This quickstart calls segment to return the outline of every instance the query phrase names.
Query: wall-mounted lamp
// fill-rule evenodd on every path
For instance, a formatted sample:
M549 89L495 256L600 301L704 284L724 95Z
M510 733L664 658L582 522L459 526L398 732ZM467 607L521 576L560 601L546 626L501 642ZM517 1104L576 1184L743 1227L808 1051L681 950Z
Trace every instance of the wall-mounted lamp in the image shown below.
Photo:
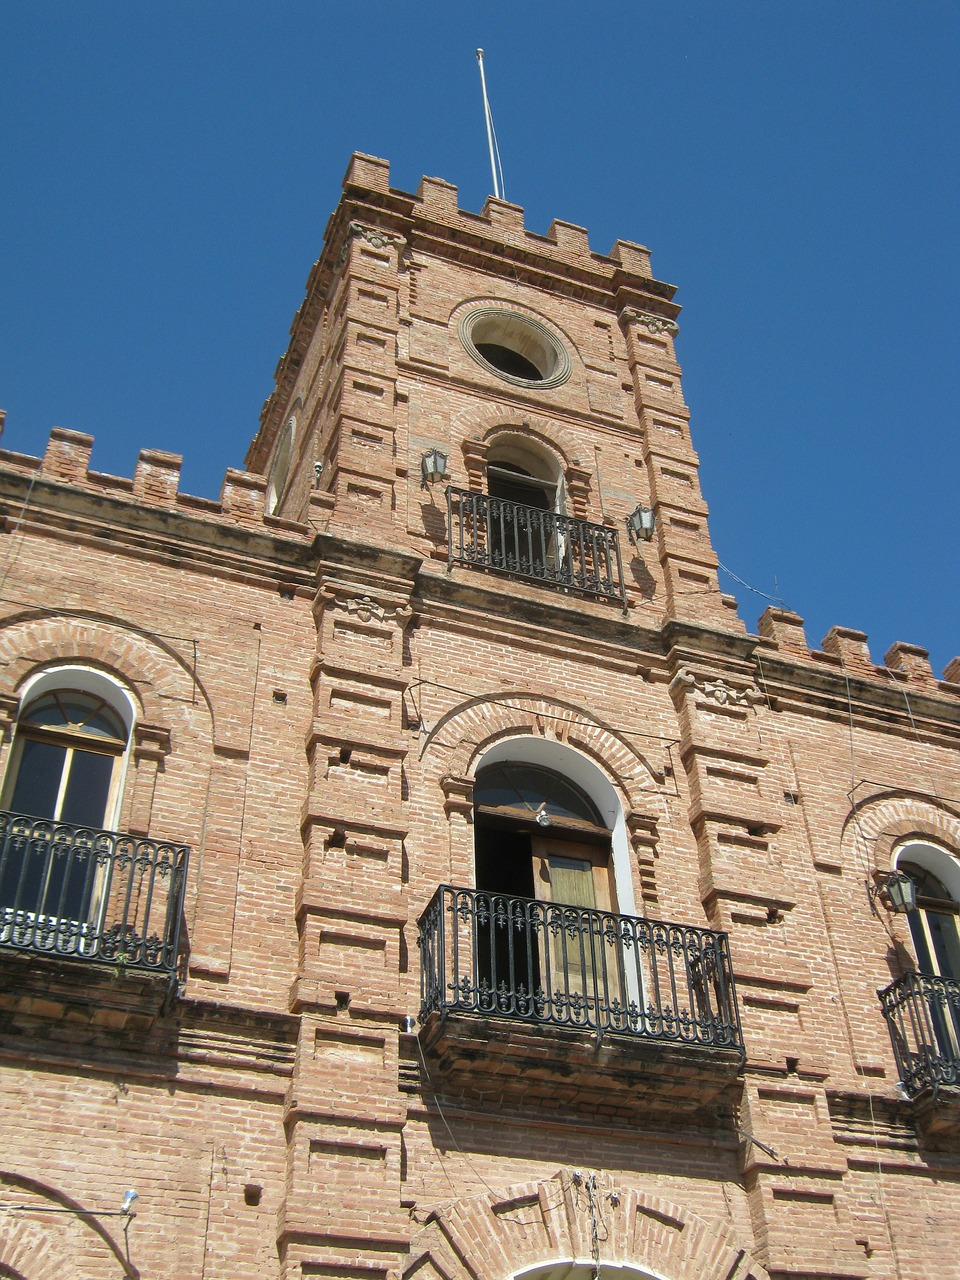
M542 827L548 827L552 825L552 820L546 809L546 803L543 802L535 815L535 820L538 825Z
M906 913L914 909L917 904L916 884L907 874L897 871L893 871L878 880L878 889L885 897L891 911L898 914Z
M422 453L421 462L421 488L426 488L441 481L446 478L447 472L448 456L436 447Z
M638 505L632 513L626 517L626 526L631 542L636 544L640 541L647 541L652 538L655 526L653 510L642 505Z

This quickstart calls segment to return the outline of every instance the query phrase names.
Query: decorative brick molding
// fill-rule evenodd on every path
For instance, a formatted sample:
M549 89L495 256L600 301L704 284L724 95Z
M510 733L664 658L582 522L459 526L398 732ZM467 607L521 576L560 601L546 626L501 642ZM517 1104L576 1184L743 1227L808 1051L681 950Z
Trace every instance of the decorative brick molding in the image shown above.
M479 698L459 706L440 718L432 729L422 755L427 756L435 740L460 744L447 759L446 776L471 778L479 758L498 740L507 737L530 734L575 747L603 768L623 790L630 802L623 809L644 811L643 797L649 796L650 784L662 782L662 773L638 751L598 722L586 711L573 705L533 695L512 691L501 694L495 701Z
M189 667L190 659L177 655L136 631L114 622L90 617L81 618L52 613L42 617L16 619L0 631L0 671L8 693L13 694L26 676L43 666L67 663L90 663L118 676L139 696L146 718L153 723L161 723L167 718L163 698L193 700L194 692L198 702L210 703Z
M884 873L890 870L894 850L907 840L931 841L960 855L960 817L931 799L907 793L888 794L863 800L846 820L842 837L842 845L852 865L857 866L854 845L867 845L875 872Z
M136 767L136 771L127 827L133 834L147 836L149 832L157 775L171 749L170 731L164 727L138 723L134 729L133 757Z
M594 1175L562 1170L548 1180L509 1187L501 1196L494 1193L462 1199L433 1211L424 1229L413 1239L404 1278L441 1276L451 1280L501 1280L542 1267L545 1274L561 1262L596 1262L592 1225L602 1217L604 1229L597 1243L600 1265L611 1264L640 1277L682 1276L689 1280L767 1280L768 1272L756 1262L723 1220L708 1223L676 1204L655 1195L615 1185L610 1178L599 1174L588 1191L587 1183Z
M444 810L448 817L457 814L469 822L473 819L473 794L474 782L473 778L453 776L446 776L441 779L441 785L444 795Z

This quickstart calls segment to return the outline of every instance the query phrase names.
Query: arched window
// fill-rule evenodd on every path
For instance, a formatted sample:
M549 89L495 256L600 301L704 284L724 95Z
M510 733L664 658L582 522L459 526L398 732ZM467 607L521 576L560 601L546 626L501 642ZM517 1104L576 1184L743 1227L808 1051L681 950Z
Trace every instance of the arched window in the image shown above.
M100 673L85 668L60 668L45 673L29 685L18 720L2 797L5 836L0 853L0 913L81 920L87 917L95 885L95 859L78 855L71 829L82 829L93 838L116 820L123 769L133 721L133 702L117 683ZM29 829L35 833L30 840L22 835Z
M480 769L474 788L477 887L529 897L609 910L616 903L610 880L610 833L592 801L574 784L555 772L533 764L503 761Z
M960 1059L960 906L960 861L937 846L916 841L901 847L895 858L896 869L913 879L918 903L907 915L918 964L919 981L923 990L929 1029L943 1058L955 1061Z
M290 471L297 421L295 416L291 416L284 427L275 451L268 478L265 507L267 516L275 514L284 495Z
M896 869L914 880L917 896L917 907L907 915L920 972L950 979L960 979L960 862L935 845L917 842L903 846L896 855Z
M538 509L563 514L565 509L565 489L562 469L554 456L519 437L510 435L500 438L490 449L487 459L487 487L491 496Z

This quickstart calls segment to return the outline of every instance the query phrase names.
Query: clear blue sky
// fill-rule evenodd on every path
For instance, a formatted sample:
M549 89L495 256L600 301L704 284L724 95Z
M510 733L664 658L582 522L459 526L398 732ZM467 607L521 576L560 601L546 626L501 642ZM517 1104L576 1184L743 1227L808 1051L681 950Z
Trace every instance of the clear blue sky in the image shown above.
M226 465L241 466L351 150L389 158L393 184L412 191L424 172L458 184L461 206L478 211L490 187L474 48L483 45L509 199L525 206L528 227L544 232L554 216L585 225L600 253L620 237L649 244L657 275L678 285L683 311L678 345L715 545L724 566L804 615L812 644L836 623L868 631L875 661L896 638L929 647L937 673L960 649L958 516L960 295L960 5L957 1L641 0L592 5L566 0L489 3L152 2L7 0L0 11L0 406L8 411L4 447L40 453L53 424L93 433L95 468L129 476L141 446L183 453L185 491L216 497ZM727 579L751 630L766 602Z

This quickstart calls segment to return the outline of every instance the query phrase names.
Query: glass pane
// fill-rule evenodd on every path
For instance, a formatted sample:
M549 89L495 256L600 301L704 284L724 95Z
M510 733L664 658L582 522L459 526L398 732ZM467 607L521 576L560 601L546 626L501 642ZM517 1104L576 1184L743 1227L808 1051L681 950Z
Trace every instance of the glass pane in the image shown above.
M23 742L17 777L10 803L12 811L28 815L47 818L54 818L67 749L57 744L26 738Z
M935 954L936 972L945 978L960 978L960 937L958 937L958 920L956 915L929 911L926 915Z
M534 815L542 805L549 816L557 818L570 817L604 825L600 816L590 800L576 787L558 774L535 766L511 763L493 765L480 771L475 787L474 798L476 804L497 807L528 808Z
M924 927L924 913L918 910L909 911L908 919L912 938L917 955L918 967L921 973L933 974L937 972Z
M72 753L72 759L66 791L60 817L62 821L101 829L104 823L115 756L75 749Z
M72 691L58 691L42 697L28 707L22 721L53 728L71 728L98 737L126 739L126 731L122 723L101 698Z

